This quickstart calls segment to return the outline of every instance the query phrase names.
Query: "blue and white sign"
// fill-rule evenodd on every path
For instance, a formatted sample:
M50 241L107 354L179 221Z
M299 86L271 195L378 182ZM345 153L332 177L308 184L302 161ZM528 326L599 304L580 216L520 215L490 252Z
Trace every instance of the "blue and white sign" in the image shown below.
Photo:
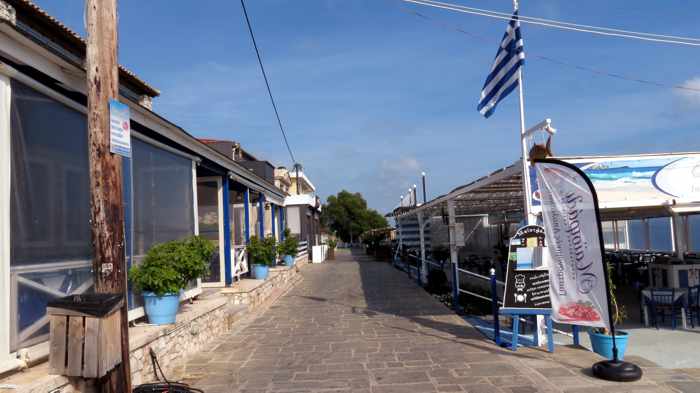
M110 152L126 157L130 158L131 156L130 118L130 110L128 106L116 100L109 100L110 120Z
M671 199L675 199L682 202L691 202L700 201L700 154L669 154L634 156L571 158L561 159L581 169L594 185L601 208L636 206L654 203L660 204ZM537 211L541 210L541 194L537 179L538 173L531 168L531 182L533 193L533 204Z

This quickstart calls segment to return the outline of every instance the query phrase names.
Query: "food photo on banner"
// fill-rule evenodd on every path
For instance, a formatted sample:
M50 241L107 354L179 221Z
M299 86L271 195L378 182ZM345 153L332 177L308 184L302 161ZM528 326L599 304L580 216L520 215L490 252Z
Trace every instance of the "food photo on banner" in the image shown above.
M548 245L550 290L552 309L552 319L557 323L603 328L609 331L612 345L612 360L599 362L593 366L593 373L600 378L619 381L631 381L641 379L641 369L635 365L623 361L619 358L614 324L612 319L607 274L603 254L602 233L596 192L589 178L577 167L563 161L552 159L543 159L533 161L540 193L544 226Z

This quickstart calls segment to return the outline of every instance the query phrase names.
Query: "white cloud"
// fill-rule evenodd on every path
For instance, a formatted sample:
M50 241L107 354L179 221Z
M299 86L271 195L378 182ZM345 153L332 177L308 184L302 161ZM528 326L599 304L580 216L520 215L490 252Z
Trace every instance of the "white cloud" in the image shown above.
M696 105L700 105L700 76L698 76L685 81L681 85L682 87L688 89L694 89L690 90L676 89L675 91L685 102L694 106Z

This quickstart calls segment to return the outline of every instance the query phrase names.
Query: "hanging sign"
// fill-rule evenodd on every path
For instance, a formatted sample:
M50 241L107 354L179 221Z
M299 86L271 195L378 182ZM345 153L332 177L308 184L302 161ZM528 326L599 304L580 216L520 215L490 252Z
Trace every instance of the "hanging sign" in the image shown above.
M126 157L131 158L130 119L130 111L128 106L116 100L109 100L110 124L110 152Z
M544 222L548 241L550 287L552 306L552 319L557 322L578 325L609 328L606 277L601 246L600 227L596 195L592 185L583 172L571 164L556 160L541 160L534 163L541 197Z

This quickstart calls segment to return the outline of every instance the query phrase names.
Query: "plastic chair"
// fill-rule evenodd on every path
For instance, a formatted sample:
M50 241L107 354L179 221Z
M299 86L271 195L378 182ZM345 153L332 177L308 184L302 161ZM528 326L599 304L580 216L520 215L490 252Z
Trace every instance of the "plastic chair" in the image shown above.
M651 289L651 297L646 299L648 308L650 312L655 328L659 328L658 323L659 317L664 324L667 317L671 317L672 329L676 329L676 319L682 315L683 301L682 297L676 300L675 299L675 289Z

